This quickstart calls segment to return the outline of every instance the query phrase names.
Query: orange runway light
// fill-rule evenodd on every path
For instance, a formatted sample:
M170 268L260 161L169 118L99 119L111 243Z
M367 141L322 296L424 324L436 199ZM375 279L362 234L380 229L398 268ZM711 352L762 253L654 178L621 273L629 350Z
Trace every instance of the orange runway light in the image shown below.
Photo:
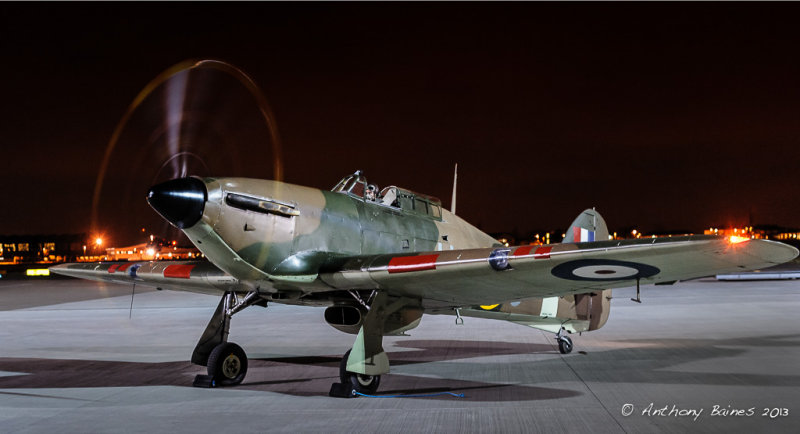
M731 236L729 237L729 241L731 244L735 244L744 242L750 240L750 238L748 237L735 236Z

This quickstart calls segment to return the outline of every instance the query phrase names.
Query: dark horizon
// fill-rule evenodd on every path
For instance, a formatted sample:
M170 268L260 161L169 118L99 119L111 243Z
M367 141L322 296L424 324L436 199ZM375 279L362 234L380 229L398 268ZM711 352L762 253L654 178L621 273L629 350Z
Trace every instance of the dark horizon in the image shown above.
M647 233L679 228L730 227L765 224L798 227L800 206L794 198L800 134L800 61L794 53L800 40L796 27L798 4L605 4L565 3L347 4L285 3L0 4L4 58L1 132L6 199L0 210L1 234L88 233L94 184L108 141L126 109L143 87L165 69L186 59L222 59L244 70L260 86L273 111L282 142L284 181L330 189L341 177L361 168L379 186L394 184L439 197L449 209L454 164L459 163L458 214L489 233L565 227L585 208L596 207L611 228L635 227ZM214 81L192 93L212 116L195 119L204 142L182 143L180 150L194 152L212 175L259 177L271 174L271 158L262 126L258 126L242 98L229 102ZM101 204L102 229L112 240L129 238L143 226L155 233L166 227L144 201L144 193L168 157L163 141L138 142L128 137L115 149ZM137 125L166 123L151 104ZM142 137L152 137L152 131L135 131Z

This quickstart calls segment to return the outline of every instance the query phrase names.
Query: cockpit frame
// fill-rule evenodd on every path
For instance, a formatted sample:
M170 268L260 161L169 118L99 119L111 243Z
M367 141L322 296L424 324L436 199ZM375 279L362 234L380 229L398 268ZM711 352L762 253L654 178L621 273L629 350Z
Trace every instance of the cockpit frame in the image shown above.
M331 192L344 194L369 204L386 207L406 213L430 218L441 221L442 217L441 201L437 198L394 186L388 186L378 192L377 186L369 184L364 174L360 170L343 178L332 188ZM372 199L364 193L372 189Z

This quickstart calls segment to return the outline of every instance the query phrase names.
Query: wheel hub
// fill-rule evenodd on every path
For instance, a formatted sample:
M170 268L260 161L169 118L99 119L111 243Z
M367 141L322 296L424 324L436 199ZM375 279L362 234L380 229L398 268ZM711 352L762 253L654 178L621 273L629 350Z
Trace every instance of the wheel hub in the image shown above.
M239 373L241 368L241 363L238 357L233 354L229 354L224 360L222 364L222 372L225 377L232 379L236 377Z

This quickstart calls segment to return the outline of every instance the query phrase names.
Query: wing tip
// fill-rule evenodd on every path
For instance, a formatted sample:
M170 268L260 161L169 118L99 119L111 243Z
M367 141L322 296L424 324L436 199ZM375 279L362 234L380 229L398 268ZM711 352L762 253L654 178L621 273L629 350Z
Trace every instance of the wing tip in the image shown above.
M753 243L752 245L760 247L756 253L757 256L770 263L781 264L794 260L800 255L800 250L790 245L778 241L770 240L762 240L751 240L754 241L759 241L759 243Z

